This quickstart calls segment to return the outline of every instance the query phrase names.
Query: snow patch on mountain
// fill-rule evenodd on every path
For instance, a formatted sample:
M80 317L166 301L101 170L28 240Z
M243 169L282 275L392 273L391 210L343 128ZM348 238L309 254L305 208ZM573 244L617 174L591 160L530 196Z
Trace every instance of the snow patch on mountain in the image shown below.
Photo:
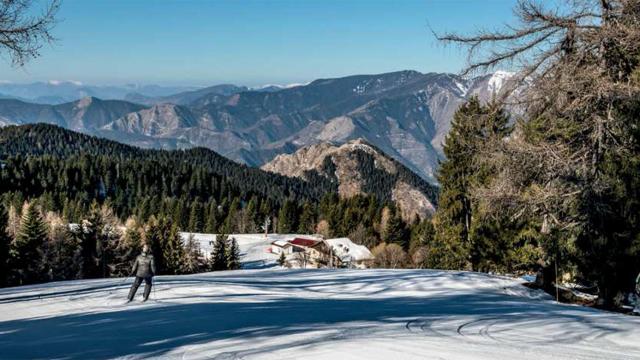
M507 81L513 77L516 73L505 71L499 70L492 74L491 78L488 81L488 92L491 94L498 94L504 85L506 81Z
M469 89L468 85L464 84L459 81L454 81L454 83L458 90L460 90L460 95L464 97L465 96L467 95Z
M56 86L67 84L69 84L77 86L82 86L83 84L82 82L74 80L50 80L47 82L49 85Z

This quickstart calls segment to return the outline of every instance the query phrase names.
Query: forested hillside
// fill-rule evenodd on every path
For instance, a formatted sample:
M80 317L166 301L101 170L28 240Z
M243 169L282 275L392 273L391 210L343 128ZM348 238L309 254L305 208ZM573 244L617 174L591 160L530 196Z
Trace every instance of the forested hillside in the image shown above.
M307 200L318 200L326 191L332 191L331 184L310 184L298 180L276 175L235 163L209 150L201 148L172 151L145 150L98 138L73 132L52 125L38 124L0 129L0 156L6 164L3 173L4 191L20 191L27 197L40 195L46 192L61 195L56 201L75 197L101 200L112 199L118 214L128 215L132 212L131 204L136 204L146 196L171 197L186 197L189 201L199 197L220 199L226 196L242 195L246 198L256 194L274 203L280 203L287 199L298 201Z
M37 124L0 128L0 229L0 262L8 268L1 281L5 284L21 284L52 280L116 276L126 274L130 262L143 242L152 245L162 273L185 273L210 269L212 265L202 263L192 244L181 244L177 231L220 233L259 233L266 217L272 220L270 231L285 233L320 233L326 236L349 236L355 241L372 247L385 242L379 251L394 251L401 264L411 264L407 252L413 253L430 233L428 219L413 218L411 225L404 222L389 194L363 193L343 200L338 196L337 185L328 178L317 176L307 180L291 178L238 164L207 149L200 148L185 150L145 150L74 132L53 125Z

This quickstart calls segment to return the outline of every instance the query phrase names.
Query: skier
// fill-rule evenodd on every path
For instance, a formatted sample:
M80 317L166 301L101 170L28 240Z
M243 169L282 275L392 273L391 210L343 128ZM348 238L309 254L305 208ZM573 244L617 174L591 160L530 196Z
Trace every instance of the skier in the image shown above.
M145 244L143 247L142 253L137 257L132 269L132 275L135 274L135 279L130 290L128 297L128 302L132 301L137 291L143 280L145 281L144 297L142 301L147 301L151 291L152 283L152 279L156 272L155 264L153 255L149 254L149 247Z

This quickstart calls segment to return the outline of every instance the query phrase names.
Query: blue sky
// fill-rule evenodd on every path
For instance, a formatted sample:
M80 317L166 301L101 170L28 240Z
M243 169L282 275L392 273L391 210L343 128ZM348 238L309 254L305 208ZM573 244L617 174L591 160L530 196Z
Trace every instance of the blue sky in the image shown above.
M179 85L208 85L225 82L253 86L272 83L283 84L305 82L318 78L411 69L426 72L458 72L465 63L465 53L454 47L445 47L433 38L427 25L438 31L472 32L482 28L495 28L513 19L511 9L516 0L437 0L286 0L260 1L252 0L180 1L156 0L63 0L55 35L59 40L54 46L43 49L41 57L32 61L23 69L12 68L7 61L0 62L0 80L23 82L50 80L75 80L93 84L118 84L133 83Z

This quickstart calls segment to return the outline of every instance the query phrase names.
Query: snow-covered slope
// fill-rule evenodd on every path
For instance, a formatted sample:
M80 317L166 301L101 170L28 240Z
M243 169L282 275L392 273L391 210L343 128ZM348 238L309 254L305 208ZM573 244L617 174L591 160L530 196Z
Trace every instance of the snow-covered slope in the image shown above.
M475 273L416 270L312 270L272 270L248 270L179 276L160 276L155 279L156 289L150 302L122 305L130 280L125 283L120 279L74 281L15 288L0 289L0 359L54 358L59 359L161 358L166 359L495 359L640 359L640 319L576 306L559 305L522 286L515 280Z

